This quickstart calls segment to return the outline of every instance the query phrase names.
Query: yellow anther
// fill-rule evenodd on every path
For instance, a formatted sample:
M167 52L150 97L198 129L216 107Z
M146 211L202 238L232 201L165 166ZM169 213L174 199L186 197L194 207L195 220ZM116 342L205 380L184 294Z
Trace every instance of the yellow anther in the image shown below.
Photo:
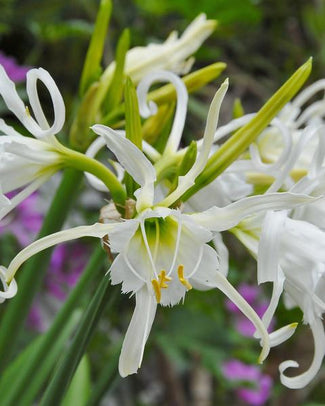
M166 282L169 282L173 279L166 275L166 271L162 269L158 277L159 278L159 282L160 288L167 288L168 286Z
M183 265L179 265L178 268L178 277L180 281L187 289L187 290L191 290L192 288L192 286L189 282L184 276L184 267Z
M162 269L158 276L158 280L156 279L151 280L153 287L156 298L158 304L161 300L161 289L165 289L169 287L168 286L167 282L169 282L173 279L166 275L166 271Z
M31 116L30 111L28 106L25 106L25 109L27 116L31 117L29 116Z

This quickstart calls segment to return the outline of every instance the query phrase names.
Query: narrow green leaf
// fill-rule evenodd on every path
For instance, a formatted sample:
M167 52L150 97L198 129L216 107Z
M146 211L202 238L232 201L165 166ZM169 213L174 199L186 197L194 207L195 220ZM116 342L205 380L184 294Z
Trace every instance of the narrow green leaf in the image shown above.
M311 57L307 62L298 69L271 98L263 106L252 120L237 131L210 157L204 170L197 178L194 186L187 191L182 197L182 201L186 200L199 190L211 182L219 175L233 162L239 157L267 126L276 115L295 95L306 81L311 71L312 65Z
M106 367L102 370L100 375L96 381L92 388L91 394L87 403L86 406L95 406L99 405L102 398L107 392L113 388L119 379L122 379L119 374L118 369L118 362L122 343L118 343L120 344L115 345L111 352L106 364Z
M109 112L117 106L121 101L123 93L123 90L125 58L130 45L130 33L129 29L125 29L120 37L117 45L117 49L115 59L115 68L112 80L107 94L106 99L103 103L103 108L105 113Z
M27 405L32 404L38 392L48 377L57 361L69 337L79 321L81 316L81 312L77 311L67 318L60 333L52 343L45 357L39 363L34 375L29 375L28 386L22 389L27 389L26 394L19 390L18 385L20 375L33 359L46 339L46 335L41 336L26 349L14 362L2 376L1 391L1 406L10 406L16 404Z
M84 355L81 361L71 382L71 384L63 401L61 406L71 406L76 405L81 406L85 406L90 395L91 391L90 368L89 360L87 356L88 355Z
M9 360L14 351L20 332L24 325L24 321L27 316L34 297L41 285L52 253L52 249L48 249L36 255L29 260L20 272L18 276L18 294L6 304L6 310L1 321L0 338L0 368L4 368ZM67 214L78 194L78 188L83 178L83 173L72 169L67 169L64 173L62 180L45 218L40 232L38 238L42 237L60 230L65 220Z
M138 100L136 92L135 87L131 79L127 77L125 85L124 97L125 101L125 122L126 138L130 140L134 144L142 151L142 134L141 121L138 104ZM134 197L133 194L135 190L139 187L134 181L130 175L126 173L124 177L124 181L126 186L127 191L127 195L132 198Z
M131 79L127 76L125 87L124 97L125 99L125 115L126 123L125 127L126 133L126 137L141 150L142 148L142 137L141 120L139 112L137 93L136 92L135 87Z
M41 376L39 366L46 361L48 357L51 357L51 352L53 343L60 339L61 332L64 330L66 322L71 316L77 305L80 301L89 291L89 286L92 280L96 280L99 274L103 272L103 266L106 262L106 256L104 251L100 245L98 245L91 257L76 286L74 288L58 313L47 333L43 337L35 352L31 353L29 360L24 364L24 368L22 368L16 376L13 382L14 388L14 392L9 399L11 404L28 404L28 400L33 400L35 396L39 391L47 377L43 376L43 381L38 378L38 387L30 388L30 377ZM56 358L52 359L51 369L55 364Z
M79 324L78 329L64 358L55 371L53 376L41 401L40 406L55 406L59 405L68 387L76 369L82 357L93 334L105 305L109 307L113 305L117 297L118 292L118 288L114 290L109 284L109 275L106 275L103 279L85 312ZM109 304L107 300L110 295Z
M90 85L98 79L101 73L101 68L100 64L102 57L106 35L111 14L112 8L112 4L111 0L101 0L99 10L97 16L93 33L89 46L86 57L81 77L80 86L80 95L82 96L86 92Z

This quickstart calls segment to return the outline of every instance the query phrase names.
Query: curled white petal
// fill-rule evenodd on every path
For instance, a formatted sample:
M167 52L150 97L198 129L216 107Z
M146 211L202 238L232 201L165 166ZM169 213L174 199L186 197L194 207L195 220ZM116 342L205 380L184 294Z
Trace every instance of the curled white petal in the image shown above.
M322 90L325 90L325 79L321 79L321 80L315 82L311 85L302 91L300 93L293 101L292 103L292 107L296 108L298 107L299 108L309 100L313 95Z
M136 293L136 304L134 312L126 334L123 343L119 361L119 374L123 377L136 373L142 362L145 345L151 329L155 315L157 306L156 300L148 290L146 286L145 286Z
M26 88L30 104L37 121L39 128L37 132L33 133L36 137L45 137L59 133L64 125L65 119L65 105L61 94L54 80L46 70L41 68L37 69L32 69L26 73ZM37 81L40 80L46 87L50 95L53 106L54 116L54 120L52 126L50 127L42 109L39 98L37 88Z
M38 138L45 137L50 141L50 137L57 133L62 129L65 119L65 106L61 95L54 81L51 77L48 72L43 69L32 69L27 74L27 91L36 120L31 115L16 91L15 85L8 76L2 66L0 66L0 93L4 100L7 106L16 116L31 134ZM54 114L54 120L53 124L50 128L40 104L36 87L37 80L41 80L48 89L53 104Z
M15 296L17 292L17 285L15 280L14 279L10 282L9 286L6 280L7 274L7 270L4 266L0 266L0 279L2 286L3 290L0 291L0 303L2 303L7 299L9 299Z
M169 81L175 86L177 95L177 102L175 115L173 125L165 149L166 153L177 151L184 128L188 101L188 96L186 87L183 81L177 76L174 73L166 71L154 71L145 76L138 86L137 91L139 102L139 107L140 113L143 117L147 117L156 113L157 109L155 105L151 102L149 106L147 104L147 96L150 86L157 81Z
M154 168L151 163L141 151L131 142L110 128L103 125L94 125L92 128L94 132L104 138L109 149L116 155L117 159L124 168L141 187L134 193L137 198L137 205L136 207L138 212L144 209L144 208L152 206L154 194L154 183L156 179L156 173Z
M293 377L287 377L284 373L287 368L296 368L300 365L296 361L290 360L282 362L279 366L280 375L280 379L283 385L289 388L293 389L297 389L305 387L315 377L321 366L322 362L325 352L325 337L323 324L321 319L317 318L310 325L312 331L314 342L314 354L312 362L308 370L301 374L297 376Z
M214 135L218 121L221 104L228 88L228 79L226 79L215 95L210 106L205 130L204 134L202 147L196 161L186 175L178 177L178 185L176 189L162 201L159 205L169 206L182 196L194 183L197 176L201 173L205 166L208 159L212 144Z

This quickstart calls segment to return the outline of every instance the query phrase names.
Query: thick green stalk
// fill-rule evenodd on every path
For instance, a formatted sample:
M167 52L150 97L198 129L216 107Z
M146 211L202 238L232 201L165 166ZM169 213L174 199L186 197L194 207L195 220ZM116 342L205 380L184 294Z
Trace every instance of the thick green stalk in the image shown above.
M8 303L1 322L0 337L0 368L4 368L12 354L21 330L24 325L24 321L27 316L34 297L41 285L50 259L52 250L48 249L31 258L22 269L18 278L18 283L19 289L17 295L12 299ZM38 238L40 238L60 230L63 224L71 206L78 194L78 189L84 173L71 169L67 169L64 173L63 178L45 218Z
M109 277L107 274L103 279L89 305L86 310L84 315L81 320L77 331L67 352L55 371L54 376L47 388L47 389L40 403L40 406L56 406L60 404L69 385L75 371L84 353L97 325L101 314L105 306L111 307L116 300L119 293L117 288L114 290L109 283ZM110 297L109 303L107 303L109 295Z
M103 272L103 266L106 256L105 252L99 244L90 259L77 284L60 310L48 331L44 336L40 345L29 361L20 372L13 383L9 393L5 392L6 405L22 404L26 405L32 403L39 390L44 384L45 380L53 367L45 373L38 367L45 363L51 350L53 343L57 341L66 323L75 309L80 300L87 292L92 281L97 279L100 272ZM31 387L29 383L32 375L34 380L39 382L38 387Z
M295 95L307 79L311 71L312 65L312 61L310 58L306 63L299 68L269 100L263 106L252 120L240 129L228 140L210 157L204 170L196 179L195 184L182 196L181 200L185 201L198 191L213 181L218 176L238 158L267 126L276 115Z

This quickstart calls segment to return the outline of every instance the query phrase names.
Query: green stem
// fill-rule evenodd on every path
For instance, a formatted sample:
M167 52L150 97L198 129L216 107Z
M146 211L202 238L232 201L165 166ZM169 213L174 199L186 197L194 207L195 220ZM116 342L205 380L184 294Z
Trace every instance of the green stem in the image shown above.
M84 353L97 325L101 314L106 304L111 307L117 299L119 293L117 289L114 291L109 284L109 276L106 275L99 286L84 315L79 325L78 329L64 358L56 370L53 378L48 386L46 391L40 403L40 406L56 406L60 404L69 385L75 371ZM110 302L107 304L107 300L110 295Z
M46 374L38 367L44 364L54 342L58 340L63 329L80 300L87 292L91 283L102 271L106 256L104 251L100 245L98 245L90 259L77 284L60 310L48 331L44 336L42 342L34 355L20 372L16 378L8 392L5 393L5 399L2 399L4 405L25 404L31 404L39 390L43 385L45 380L50 372L50 369ZM29 382L32 375L34 381L38 381L39 385L31 389ZM42 376L39 376L39 371L42 371Z
M2 319L0 333L0 368L4 368L12 354L20 332L24 325L24 321L27 316L34 297L41 285L51 256L52 250L48 249L31 258L26 264L19 276L18 281L19 290L16 296L8 302L7 307ZM83 173L72 169L67 169L64 173L62 180L46 216L39 234L39 238L55 232L61 229L69 210L78 194L78 188L82 182Z
M92 174L102 181L107 187L117 207L125 207L126 193L124 188L112 171L111 171L104 165L100 162L85 155L76 151L63 147L62 151L66 157L65 160L65 164L68 166L79 170L88 172Z

